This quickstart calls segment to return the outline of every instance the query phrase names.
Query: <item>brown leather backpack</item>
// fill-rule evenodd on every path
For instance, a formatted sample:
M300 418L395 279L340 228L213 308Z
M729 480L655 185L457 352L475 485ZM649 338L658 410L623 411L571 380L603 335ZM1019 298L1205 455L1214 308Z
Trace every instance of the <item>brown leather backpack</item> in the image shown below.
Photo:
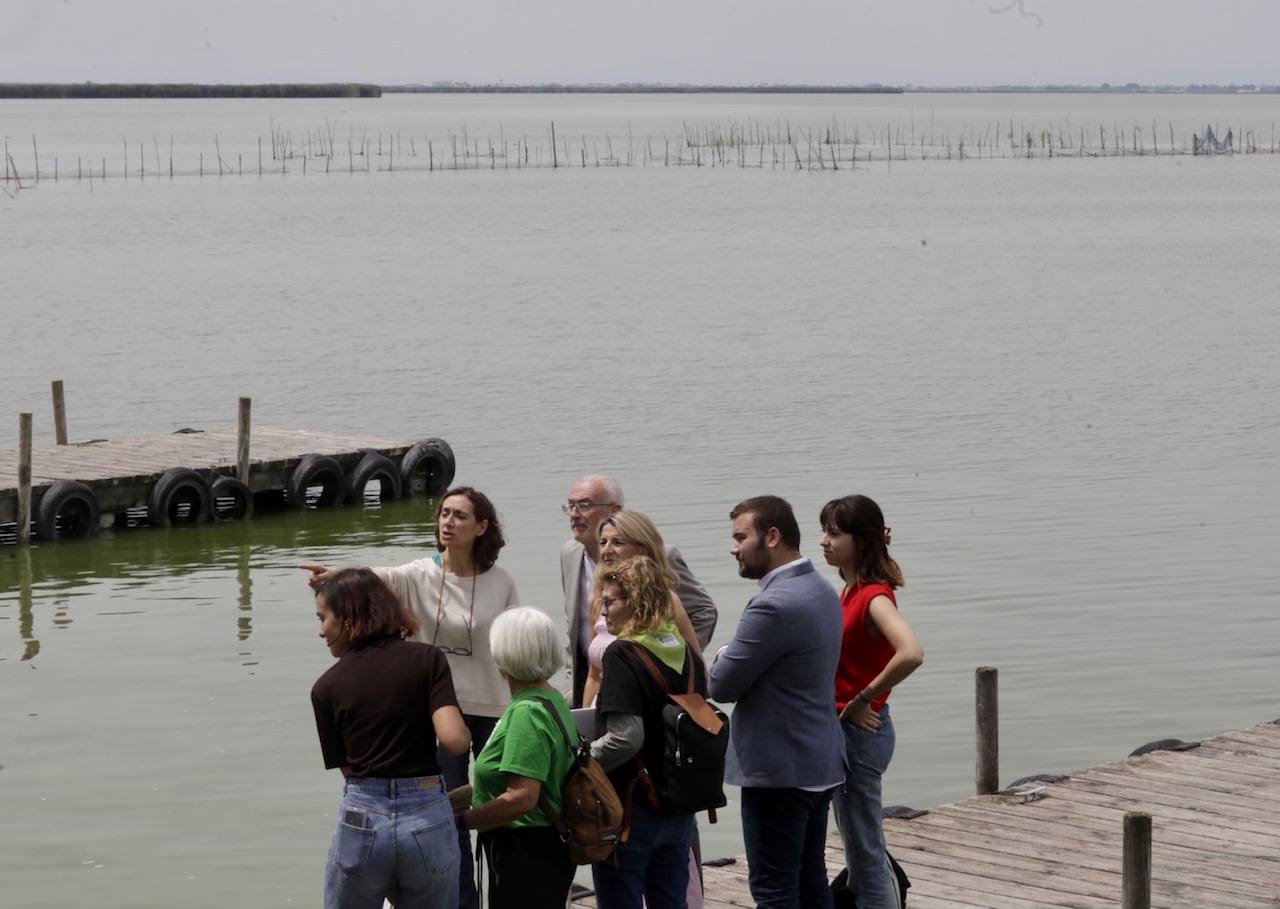
M589 743L575 732L576 747L552 702L548 698L536 697L547 709L574 756L574 762L566 775L562 787L561 809L558 813L552 808L544 790L539 797L539 805L568 847L571 860L576 864L583 865L608 859L623 836L624 812L619 797L600 763L591 756Z

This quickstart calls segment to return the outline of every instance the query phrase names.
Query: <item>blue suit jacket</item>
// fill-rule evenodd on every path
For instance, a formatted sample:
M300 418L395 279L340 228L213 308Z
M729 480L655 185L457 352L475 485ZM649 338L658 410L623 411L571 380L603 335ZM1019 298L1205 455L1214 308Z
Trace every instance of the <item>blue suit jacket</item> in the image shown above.
M835 708L834 681L841 647L842 617L839 596L807 560L778 573L749 602L729 644L710 670L709 687L713 700L738 703L731 718L731 747L727 756L725 780L739 786L771 788L821 786L844 780L844 745Z

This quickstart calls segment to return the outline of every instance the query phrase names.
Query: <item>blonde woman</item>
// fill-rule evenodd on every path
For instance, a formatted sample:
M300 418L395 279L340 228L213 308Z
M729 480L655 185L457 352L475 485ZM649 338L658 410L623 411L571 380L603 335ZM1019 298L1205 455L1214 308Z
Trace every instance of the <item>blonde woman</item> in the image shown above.
M674 602L666 574L650 559L640 556L600 567L601 598L607 630L616 637L603 656L604 670L597 706L597 726L605 732L591 743L591 749L624 799L632 790L630 836L618 845L611 860L593 865L593 876L599 904L614 909L640 909L642 902L651 909L687 909L690 878L690 856L695 834L694 814L675 814L657 810L643 791L642 767L660 789L665 739L662 711L668 699L638 649L643 648L671 691L683 690L690 672L697 692L707 696L706 670L695 648L682 638L675 622Z
M652 520L640 512L618 511L605 518L599 528L599 568L588 616L591 631L587 651L589 667L582 703L587 706L593 706L601 685L603 655L615 638L608 630L601 608L602 581L608 567L638 556L651 560L662 575L671 593L673 619L682 637L701 658L701 648L692 623L676 590L680 579L667 560L664 541Z

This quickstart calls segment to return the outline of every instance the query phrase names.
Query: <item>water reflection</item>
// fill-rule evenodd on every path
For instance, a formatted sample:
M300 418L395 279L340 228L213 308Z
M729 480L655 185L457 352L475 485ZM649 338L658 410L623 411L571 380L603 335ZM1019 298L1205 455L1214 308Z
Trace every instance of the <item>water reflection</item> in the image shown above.
M42 647L36 621L37 606L53 607L50 625L65 629L73 624L73 604L86 598L127 596L136 601L167 602L205 600L216 605L216 598L206 598L219 579L235 574L234 638L243 645L253 637L254 571L293 569L298 562L297 553L306 550L308 560L323 559L336 563L352 560L356 551L368 547L420 547L431 540L434 503L410 500L380 505L309 512L266 512L246 522L166 529L107 530L94 539L7 550L0 559L0 611L12 606L9 590L15 591L23 661L33 660ZM97 615L124 615L156 608L150 605L145 609L103 610ZM246 648L239 653L244 666L257 665L253 652ZM184 578L179 592L156 582Z
M252 632L252 581L250 573L250 547L242 544L237 550L237 560L238 604L240 615L237 622L238 628L237 638L241 641L247 640Z
M33 607L32 580L30 551L24 548L17 556L19 612L19 634L24 642L24 649L21 661L30 661L40 652L40 642L33 636Z

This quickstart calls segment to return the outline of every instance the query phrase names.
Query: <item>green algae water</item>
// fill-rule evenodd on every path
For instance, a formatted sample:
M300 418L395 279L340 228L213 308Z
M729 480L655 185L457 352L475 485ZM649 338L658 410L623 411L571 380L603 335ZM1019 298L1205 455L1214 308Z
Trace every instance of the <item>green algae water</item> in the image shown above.
M34 410L38 444L52 444L48 380L65 380L72 440L233 426L238 395L253 396L255 424L451 442L461 481L483 488L499 507L509 542L501 557L527 604L561 615L558 549L568 532L557 506L578 474L608 470L686 558L721 607L717 644L726 641L755 585L738 578L729 550L729 509L744 496L773 491L796 504L807 554L817 557L817 511L827 497L865 491L884 506L907 583L899 601L926 646L926 664L892 698L899 747L886 780L886 801L925 807L973 792L973 667L1001 668L1001 780L1117 759L1156 737L1193 738L1278 717L1280 464L1280 307L1275 306L1280 157L883 161L851 172L654 167L303 174L78 183L63 176L0 200L6 240L0 247L0 445L16 445L17 412ZM315 906L341 782L322 767L307 693L328 664L299 562L400 564L433 546L424 501L258 518L248 523L170 530L107 531L93 542L0 549L0 907ZM1245 124L1261 135L1280 114L1272 97L543 98L387 97L352 110L334 102L3 102L0 123L11 138L38 133L48 154L109 153L121 137L175 136L179 151L198 151L218 132L223 148L248 155L268 116L302 129L331 119L406 129L541 130L550 119L600 140L722 118L817 124L832 118L940 125L1002 120L1145 123L1158 103L1160 122ZM742 852L733 805L702 833L708 856Z

